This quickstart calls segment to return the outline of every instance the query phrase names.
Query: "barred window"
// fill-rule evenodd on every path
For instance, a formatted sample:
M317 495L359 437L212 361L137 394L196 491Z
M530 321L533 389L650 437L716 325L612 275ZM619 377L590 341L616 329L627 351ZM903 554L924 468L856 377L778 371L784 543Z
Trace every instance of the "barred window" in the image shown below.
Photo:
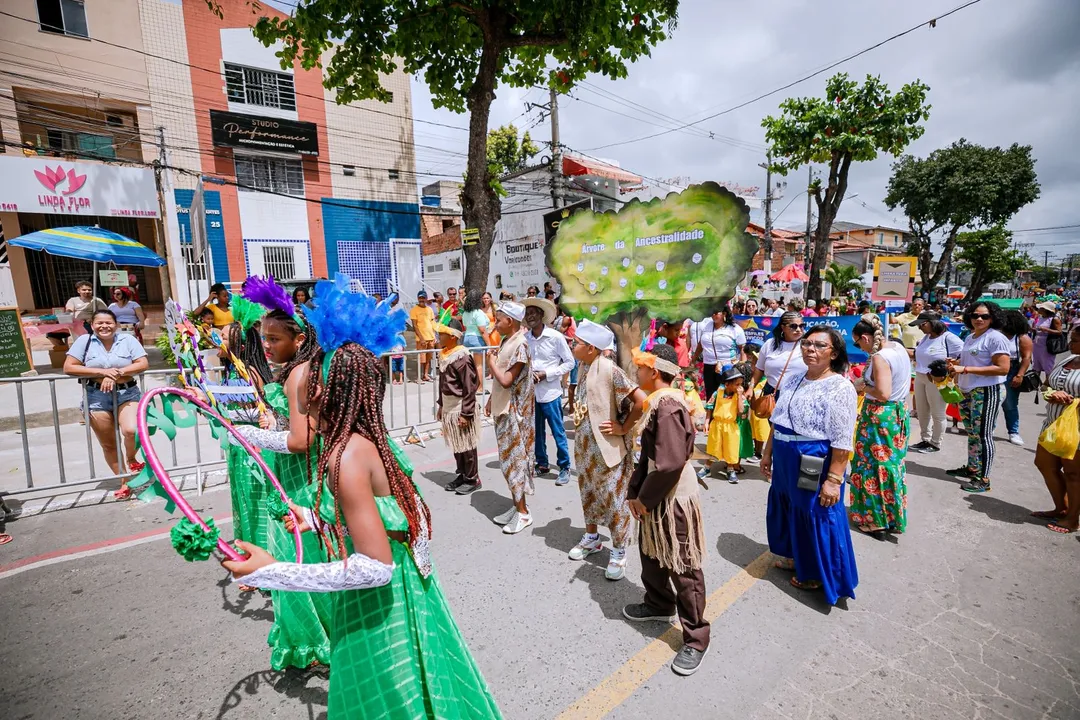
M224 63L228 99L232 102L295 111L296 109L293 77L289 74L251 68Z
M267 275L279 281L295 279L295 259L293 245L267 245L262 248L263 252L264 270Z
M234 159L237 180L241 190L261 190L300 196L304 196L304 181L301 160L243 155L236 155Z

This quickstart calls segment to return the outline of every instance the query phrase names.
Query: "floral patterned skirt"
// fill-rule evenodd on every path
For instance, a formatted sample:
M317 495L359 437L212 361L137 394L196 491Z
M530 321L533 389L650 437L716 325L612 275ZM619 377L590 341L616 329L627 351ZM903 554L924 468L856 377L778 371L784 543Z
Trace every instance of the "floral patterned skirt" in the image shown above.
M855 450L850 479L852 501L848 516L855 524L879 528L887 528L899 533L905 532L907 521L906 470L905 465L910 419L908 411L903 403L894 401L882 402L867 399L863 406L856 432Z

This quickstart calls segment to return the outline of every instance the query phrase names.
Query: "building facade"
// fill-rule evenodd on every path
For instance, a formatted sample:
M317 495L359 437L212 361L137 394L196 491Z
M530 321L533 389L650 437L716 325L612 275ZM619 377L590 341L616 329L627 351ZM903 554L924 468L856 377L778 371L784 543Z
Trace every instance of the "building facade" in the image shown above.
M47 227L95 224L138 240L169 260L166 270L137 270L141 302L158 305L170 294L185 304L201 302L211 281L237 284L250 274L268 274L285 281L318 278L344 271L372 293L420 287L423 275L409 77L399 71L383 78L394 100L337 105L334 92L323 88L321 69L282 69L274 47L263 47L249 27L257 18L246 0L221 0L221 18L202 0L12 0L3 7L14 16L0 23L0 131L3 141L0 174L0 222L7 238ZM72 295L75 280L90 279L91 264L12 247L0 252L0 302L29 310L59 307ZM191 230L207 240L208 251L196 259ZM193 228L190 206L196 200L199 225ZM259 12L270 15L278 12L264 3Z

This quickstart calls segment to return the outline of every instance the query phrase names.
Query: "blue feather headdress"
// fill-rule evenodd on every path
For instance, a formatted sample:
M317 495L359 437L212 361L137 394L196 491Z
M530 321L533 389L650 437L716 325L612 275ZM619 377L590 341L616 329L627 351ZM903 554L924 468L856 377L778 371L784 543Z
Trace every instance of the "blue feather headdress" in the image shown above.
M405 329L407 317L405 311L400 308L391 310L387 301L379 302L373 297L364 293L351 292L349 277L338 272L333 281L321 281L316 284L312 302L314 307L306 310L305 314L308 324L314 328L320 346L329 354L349 341L364 347L377 356L387 352L402 343L402 334Z

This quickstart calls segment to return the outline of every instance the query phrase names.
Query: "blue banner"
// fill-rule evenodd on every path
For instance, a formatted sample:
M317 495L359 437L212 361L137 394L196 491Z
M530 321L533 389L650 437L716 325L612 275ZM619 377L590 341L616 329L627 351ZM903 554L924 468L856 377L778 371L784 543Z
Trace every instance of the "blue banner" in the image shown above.
M861 316L855 315L841 315L843 316L803 317L805 325L809 327L820 325L826 325L838 331L845 340L849 361L855 365L867 362L867 355L856 346L852 340L851 332ZM735 322L743 328L748 343L755 342L760 345L764 344L765 340L772 336L773 331L780 319L780 316L749 316L741 315L735 317ZM882 313L879 317L887 331L887 316Z

